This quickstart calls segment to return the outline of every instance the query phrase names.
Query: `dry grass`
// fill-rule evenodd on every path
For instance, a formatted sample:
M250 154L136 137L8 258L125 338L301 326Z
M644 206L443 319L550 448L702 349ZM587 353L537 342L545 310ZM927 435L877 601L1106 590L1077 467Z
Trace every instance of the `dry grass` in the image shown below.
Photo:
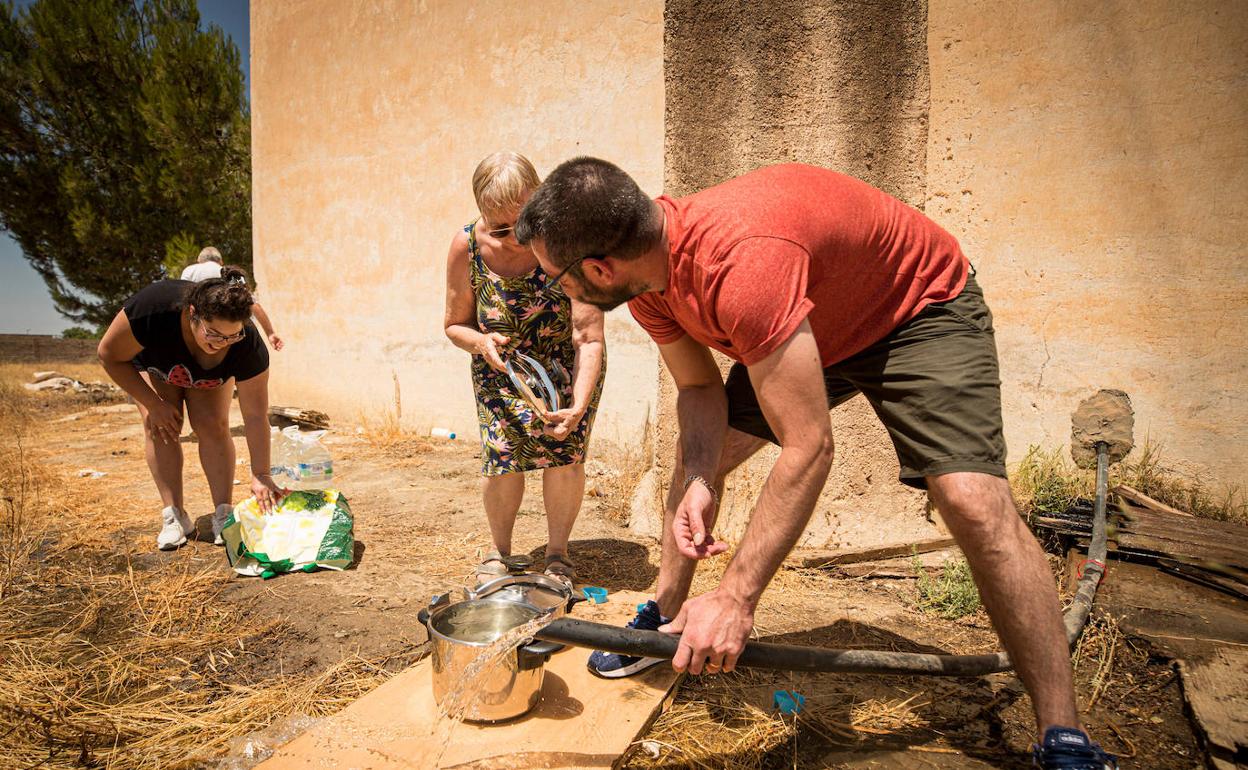
M916 574L917 605L921 610L934 613L946 619L955 619L976 613L983 606L967 561L963 558L950 558L943 563L936 577L932 577L924 568L921 560L916 555L913 560L913 568Z
M1114 680L1116 656L1123 642L1123 637L1116 619L1107 614L1099 614L1089 620L1072 656L1072 662L1076 671L1090 667L1094 668L1091 678L1091 690L1088 694L1084 708L1090 711L1104 695Z
M920 694L859 697L851 692L852 687L826 687L826 681L811 676L744 670L732 674L687 679L674 703L658 718L647 734L630 748L620 765L647 770L662 767L726 768L733 770L750 770L807 764L809 756L799 759L799 751L810 750L817 754L833 749L892 742L900 746L918 735L933 736L931 726L921 710L929 704ZM770 706L775 689L795 689L805 694L806 702L799 715L784 715Z
M1162 502L1204 518L1248 524L1248 502L1239 486L1226 486L1215 492L1215 487L1202 478L1185 474L1163 463L1160 446L1145 442L1125 461L1110 468L1110 487L1126 484ZM1092 499L1095 493L1095 471L1076 468L1063 450L1045 450L1033 446L1011 473L1011 485L1021 512L1026 515L1063 513L1078 499Z
M258 636L269 644L283 632L277 623L249 618L244 608L219 599L226 577L216 570L196 571L189 560L169 560L147 569L108 531L109 517L89 486L75 485L30 452L39 400L0 381L0 612L0 767L178 768L195 766L223 753L232 740L262 728L285 714L327 715L385 680L388 674L366 661L353 657L315 675L252 677L247 672L263 667Z
M11 363L0 363L0 383L6 383L20 388L22 384L32 382L34 373L38 371L55 371L73 379L85 382L97 381L102 382L109 382L108 375L98 363L58 363L43 365L9 362Z
M1124 483L1164 503L1204 518L1248 524L1248 501L1245 497L1243 489L1237 486L1225 486L1218 491L1199 477L1182 473L1163 464L1160 446L1146 442L1119 468L1115 483Z
M1031 446L1021 462L1011 471L1010 478L1012 490L1021 512L1028 517L1037 514L1046 515L1063 513L1080 498L1087 499L1095 494L1095 474L1076 468L1062 449L1044 450L1036 446Z
M587 468L587 490L590 495L599 498L601 502L601 511L606 518L618 524L627 525L631 510L633 496L644 474L651 469L653 454L652 428L648 425L641 445L623 449L617 448L605 453L602 458L591 460ZM661 493L653 503L661 508L663 502Z
M476 584L476 566L490 548L488 533L480 531L465 533L448 533L435 526L420 525L415 528L402 546L401 557L405 562L419 564L422 575L435 580L439 585L454 586Z
M427 435L428 431L417 432L404 427L392 411L388 411L379 419L361 418L359 435L370 447L378 452L387 460L406 467L418 467L424 463L424 455L436 449L438 440L432 439Z

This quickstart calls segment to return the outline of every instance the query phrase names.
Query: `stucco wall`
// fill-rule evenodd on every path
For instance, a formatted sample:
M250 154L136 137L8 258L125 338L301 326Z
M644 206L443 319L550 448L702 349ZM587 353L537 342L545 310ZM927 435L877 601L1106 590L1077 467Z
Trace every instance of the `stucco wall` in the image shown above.
M338 427L395 412L396 380L408 428L451 427L476 440L468 355L451 346L442 333L446 252L455 230L476 216L469 178L480 157L502 148L527 154L542 173L573 154L594 154L618 160L650 190L661 187L663 135L662 0L597 0L591 3L545 0L536 5L506 2L267 0L251 4L255 264L263 301L289 346L274 357L273 401L329 411ZM594 441L613 443L639 442L658 393L655 351L623 310L607 320L610 371Z
M923 204L926 133L927 63L924 3L914 0L803 3L769 0L742 5L730 0L668 0L666 12L666 190L674 195L686 194L763 165L795 160L826 166L862 178L914 205ZM934 529L922 516L923 497L897 482L897 462L887 435L861 396L831 415L837 447L834 467L802 544L810 546L863 544L920 538ZM755 497L778 452L766 449L729 479L717 532L732 539L742 534ZM674 430L657 433L656 456L665 482L674 452ZM659 422L675 424L674 394L669 375L663 375ZM634 528L654 532L658 515L653 506L634 511Z
M1114 2L930 0L931 125L927 159L927 212L957 234L975 265L995 315L1002 362L1007 437L1015 460L1033 443L1056 447L1069 441L1069 415L1079 400L1101 386L1129 392L1136 408L1136 438L1162 444L1164 456L1215 483L1240 484L1248 477L1248 409L1243 401L1248 374L1248 261L1245 257L1248 204L1248 6L1237 0Z
M334 0L267 0L252 4L254 206L257 271L265 303L290 343L274 365L275 401L326 409L342 422L393 412L397 378L407 427L451 426L471 435L475 427L466 358L441 335L445 251L454 229L474 215L467 179L479 157L502 147L526 152L543 172L572 154L599 154L627 168L648 192L684 194L768 163L802 159L858 176L919 207L957 236L976 265L997 321L1008 441L1014 461L1033 443L1059 447L1068 440L1070 410L1096 387L1122 387L1136 400L1138 437L1163 444L1165 456L1217 483L1242 483L1248 469L1248 423L1241 384L1248 379L1248 265L1243 246L1248 207L1248 12L1237 2L989 2L985 0L822 0L618 2L338 2ZM922 498L896 483L896 459L882 429L861 399L833 414L838 459L804 544L853 545L917 538L934 531L922 515ZM673 393L650 342L621 310L608 321L610 369L597 438L635 445L650 419L659 478L665 478L675 446ZM738 536L774 451L751 463L730 481L720 532ZM636 525L654 532L655 505L643 495Z

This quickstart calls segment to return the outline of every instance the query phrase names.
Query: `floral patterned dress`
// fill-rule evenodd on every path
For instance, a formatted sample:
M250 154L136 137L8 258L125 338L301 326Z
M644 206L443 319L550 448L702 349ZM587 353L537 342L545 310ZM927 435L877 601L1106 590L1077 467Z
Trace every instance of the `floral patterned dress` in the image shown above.
M549 277L540 266L527 274L507 278L493 273L484 262L474 231L475 222L466 226L470 253L470 281L474 293L478 327L484 332L498 332L510 338L502 358L515 349L541 362L560 394L560 404L564 409L572 403L572 374L575 352L572 341L571 302L559 286L543 292ZM584 463L606 369L605 352L600 373L585 414L577 428L561 441L544 434L543 424L528 403L516 392L507 374L491 368L482 355L472 356L472 372L482 445L483 474L489 476Z

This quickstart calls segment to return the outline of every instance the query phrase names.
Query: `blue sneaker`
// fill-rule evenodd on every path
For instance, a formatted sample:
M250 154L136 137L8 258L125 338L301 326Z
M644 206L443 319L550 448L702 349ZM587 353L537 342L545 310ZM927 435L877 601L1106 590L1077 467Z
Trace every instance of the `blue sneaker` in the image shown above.
M1081 730L1065 727L1052 727L1045 731L1041 745L1033 747L1033 762L1035 766L1047 770L1117 770L1117 758L1105 752Z
M594 651L589 658L588 667L592 673L605 678L621 678L634 675L665 661L663 658L637 657L599 651ZM655 630L671 620L661 616L657 603L650 599L645 605L627 625L628 629Z

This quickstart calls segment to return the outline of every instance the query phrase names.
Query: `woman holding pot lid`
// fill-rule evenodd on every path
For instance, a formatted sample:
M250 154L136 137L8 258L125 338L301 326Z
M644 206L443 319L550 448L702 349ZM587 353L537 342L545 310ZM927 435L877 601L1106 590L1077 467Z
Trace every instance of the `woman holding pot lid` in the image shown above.
M524 493L526 472L541 470L548 531L544 572L571 585L576 574L568 553L568 540L581 505L585 483L584 464L605 370L605 349L602 312L593 306L572 302L541 268L530 250L516 242L512 224L540 181L530 161L515 152L497 152L482 160L472 177L473 190L480 216L457 232L448 253L445 331L450 341L470 354L482 446L483 500L494 548L477 568L481 580L508 573L503 559L510 555L514 523ZM507 360L516 352L540 362L559 394L560 409L545 412L526 401L507 373Z
M262 509L270 512L285 492L271 478L267 391L269 355L259 333L249 321L253 301L242 270L228 265L219 277L199 282L164 280L150 284L127 300L101 339L97 353L108 375L135 400L144 424L146 458L164 507L157 547L167 551L183 545L196 529L183 501L183 456L180 439L185 413L198 439L200 460L209 485L215 509L211 519L214 542L222 545L221 530L232 508L231 501L236 453L229 429L229 412L233 391L237 387L253 474L250 487Z

